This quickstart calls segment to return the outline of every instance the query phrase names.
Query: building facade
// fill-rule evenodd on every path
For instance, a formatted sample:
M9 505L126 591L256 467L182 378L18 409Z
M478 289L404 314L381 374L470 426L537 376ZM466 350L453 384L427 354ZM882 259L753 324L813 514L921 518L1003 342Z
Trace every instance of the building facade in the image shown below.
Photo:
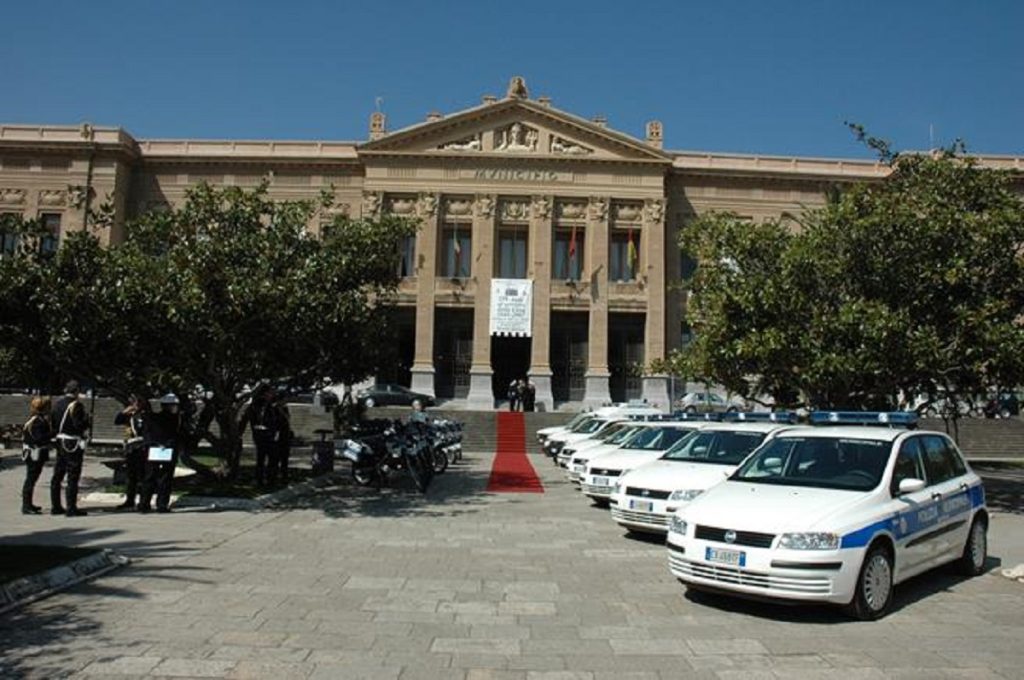
M281 199L311 198L326 189L334 193L334 211L358 218L387 212L419 219L422 229L402 249L395 364L377 377L441 397L466 400L468 406L491 408L513 379L528 377L536 384L538 406L550 410L557 401L594 405L640 397L664 406L669 402L668 379L645 368L683 342L683 293L677 288L687 266L676 245L680 229L694 216L710 210L730 210L751 220L794 215L823 201L825 189L834 184L885 177L887 166L867 161L664 151L661 122L648 121L642 140L611 129L603 119L588 120L556 109L547 97L531 99L521 78L513 78L504 98L485 96L481 105L449 115L431 113L423 123L389 132L383 113L372 113L366 142L229 141L136 139L118 128L0 125L0 211L40 217L53 229L52 248L67 231L90 227L87 216L100 200L112 200L116 215L114 226L99 235L110 244L122 239L125 218L182 201L188 188L198 183L252 187L268 180L270 196ZM985 157L985 165L1024 170L1024 158Z

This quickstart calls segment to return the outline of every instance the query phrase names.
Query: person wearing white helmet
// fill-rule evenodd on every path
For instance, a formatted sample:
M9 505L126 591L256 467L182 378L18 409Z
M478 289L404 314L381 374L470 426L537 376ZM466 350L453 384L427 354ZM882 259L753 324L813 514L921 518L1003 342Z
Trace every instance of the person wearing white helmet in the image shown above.
M145 436L147 449L146 474L139 500L138 512L150 513L152 495L156 495L156 512L166 513L170 511L169 506L174 470L179 456L184 424L179 409L179 399L175 394L169 392L160 398L160 410L148 419Z

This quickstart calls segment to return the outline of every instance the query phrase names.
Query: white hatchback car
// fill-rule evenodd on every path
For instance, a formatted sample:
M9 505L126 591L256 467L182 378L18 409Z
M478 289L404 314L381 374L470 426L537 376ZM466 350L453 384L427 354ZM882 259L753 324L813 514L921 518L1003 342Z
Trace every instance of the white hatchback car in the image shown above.
M610 499L614 483L620 475L638 466L657 458L680 439L704 424L696 421L670 421L668 422L649 422L618 449L607 453L590 457L580 478L582 493L601 504L606 504Z
M764 442L771 434L781 431L787 426L776 422L713 423L684 437L655 460L644 464L622 475L614 485L610 503L611 516L619 524L629 530L665 534L672 514L713 486L723 482L750 453Z
M855 618L874 619L885 615L892 606L894 585L943 563L956 562L963 573L977 576L986 567L988 516L981 479L968 467L951 438L937 432L870 427L797 428L779 433L748 458L728 480L706 492L672 517L667 543L671 573L688 586L784 600L828 602L843 605Z

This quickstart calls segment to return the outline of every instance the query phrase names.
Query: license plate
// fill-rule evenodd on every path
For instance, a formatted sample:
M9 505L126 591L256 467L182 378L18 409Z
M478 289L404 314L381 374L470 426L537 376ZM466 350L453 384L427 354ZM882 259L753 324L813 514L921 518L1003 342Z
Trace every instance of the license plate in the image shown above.
M706 561L734 566L745 567L745 552L707 547L705 555Z
M653 502L649 501L637 500L632 500L632 498L629 502L629 509L645 512L653 512Z
M592 477L592 486L602 487L606 487L610 486L609 482L609 478L605 477Z

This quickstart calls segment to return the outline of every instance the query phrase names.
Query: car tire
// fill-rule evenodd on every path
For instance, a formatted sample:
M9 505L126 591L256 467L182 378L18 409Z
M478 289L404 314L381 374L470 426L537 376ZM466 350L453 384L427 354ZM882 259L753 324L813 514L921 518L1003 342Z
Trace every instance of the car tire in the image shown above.
M987 561L987 522L984 517L979 516L974 519L965 544L962 556L954 563L956 570L963 575L974 577L984 573Z
M893 573L893 559L890 551L885 545L877 544L869 549L865 557L858 575L853 599L846 608L847 613L854 618L865 621L876 620L886 615L892 607L894 590Z
M692 405L685 407L684 412L688 414L695 414L697 411L696 407Z
M364 406L367 408L373 408L376 404L376 403L373 397L367 397L364 401Z
M729 406L726 410L726 413L737 413L738 411L737 407L733 406Z

